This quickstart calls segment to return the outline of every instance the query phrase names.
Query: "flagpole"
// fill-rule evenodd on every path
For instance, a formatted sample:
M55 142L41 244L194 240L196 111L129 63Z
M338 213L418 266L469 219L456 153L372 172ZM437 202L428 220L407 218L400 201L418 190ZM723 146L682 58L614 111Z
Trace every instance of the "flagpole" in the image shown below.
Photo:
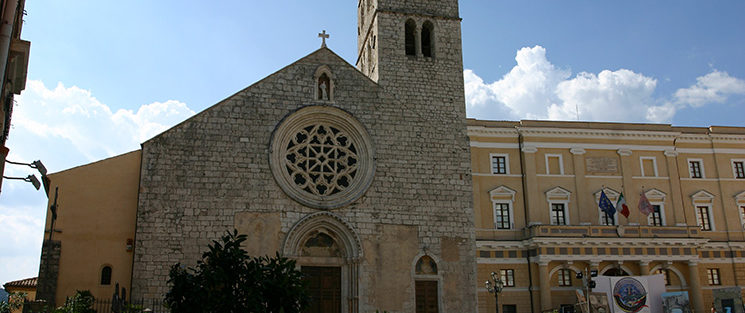
M641 215L642 215L641 212L641 208L637 208L639 209L638 221L638 225L641 226L641 221L640 223ZM643 196L644 192L644 186L642 186L641 194L640 195L640 199L642 194Z

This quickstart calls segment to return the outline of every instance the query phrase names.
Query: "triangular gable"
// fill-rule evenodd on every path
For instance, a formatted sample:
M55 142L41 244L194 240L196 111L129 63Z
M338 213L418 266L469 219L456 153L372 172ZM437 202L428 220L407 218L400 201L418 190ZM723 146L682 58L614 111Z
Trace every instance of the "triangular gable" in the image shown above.
M712 194L704 190L701 190L691 195L691 197L694 203L711 203L713 200L715 196Z
M745 191L744 191L735 195L735 199L738 204L745 204Z
M514 201L514 196L517 192L503 185L498 187L497 187L489 191L490 198L494 200L503 199L508 199Z
M663 201L666 196L666 194L660 190L656 189L653 188L645 192L645 196L651 201Z
M601 191L605 191L606 196L613 202L617 201L620 194L619 192L613 189L606 187L594 193L595 199L598 203L601 195Z
M328 64L333 64L340 65L352 70L358 75L357 78L367 81L371 86L378 86L378 84L331 50L326 47L322 47L273 73L265 77L251 85L231 95L211 106L164 131L152 137L141 144L143 146L152 141L171 132L176 129L181 127L188 122L199 118L208 112L231 100L252 89L271 79L280 75L296 65L307 62L311 63ZM313 79L313 76L309 76L308 79ZM323 67L319 67L318 70L323 69ZM333 76L336 72L331 72Z
M568 201L571 194L571 192L561 187L555 187L545 192L546 198L550 200L566 200Z

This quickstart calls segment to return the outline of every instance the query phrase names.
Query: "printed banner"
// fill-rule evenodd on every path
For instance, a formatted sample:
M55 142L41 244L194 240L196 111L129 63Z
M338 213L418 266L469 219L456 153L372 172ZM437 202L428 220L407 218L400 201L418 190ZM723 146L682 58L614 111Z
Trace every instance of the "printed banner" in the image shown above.
M617 277L599 276L595 278L597 286L593 291L606 293L609 304L613 313L663 313L662 300L662 294L666 291L664 283L664 279L663 275L651 275L647 276L629 276Z

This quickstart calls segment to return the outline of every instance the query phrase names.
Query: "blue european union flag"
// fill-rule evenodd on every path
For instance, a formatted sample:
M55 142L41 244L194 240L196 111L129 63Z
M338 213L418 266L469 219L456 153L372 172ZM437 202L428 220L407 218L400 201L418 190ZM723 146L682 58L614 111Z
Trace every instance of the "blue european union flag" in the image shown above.
M599 202L599 208L608 215L608 216L613 217L616 212L616 208L614 207L612 203L603 191L601 191L601 194Z

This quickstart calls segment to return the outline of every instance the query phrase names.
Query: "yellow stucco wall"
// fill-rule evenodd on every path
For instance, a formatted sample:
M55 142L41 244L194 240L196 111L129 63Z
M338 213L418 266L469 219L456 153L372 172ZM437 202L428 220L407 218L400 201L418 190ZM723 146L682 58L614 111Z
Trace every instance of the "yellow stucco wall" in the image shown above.
M55 221L53 239L61 241L60 267L55 298L57 304L64 304L65 297L73 295L76 290L90 290L96 299L110 299L114 291L114 286L117 282L129 292L133 253L127 246L129 239L134 240L141 156L140 150L49 175L51 181L49 206L53 202L55 187L59 187L58 204L58 219ZM110 285L101 285L101 271L104 266L111 266L112 276ZM49 238L51 215L47 215L45 239Z

